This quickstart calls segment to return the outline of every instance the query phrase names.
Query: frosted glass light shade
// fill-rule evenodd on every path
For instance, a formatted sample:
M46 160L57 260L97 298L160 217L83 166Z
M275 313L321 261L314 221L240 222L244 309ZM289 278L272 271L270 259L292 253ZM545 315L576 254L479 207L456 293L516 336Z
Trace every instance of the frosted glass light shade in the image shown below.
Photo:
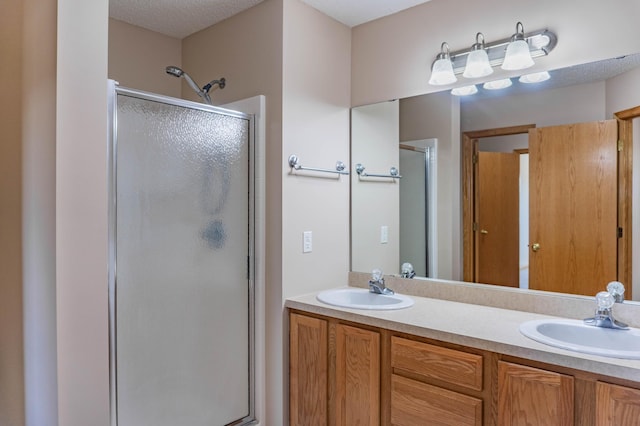
M465 86L452 89L451 94L457 96L466 96L474 94L478 91L475 85L471 85L469 86Z
M476 50L472 50L468 55L466 65L463 74L464 78L476 78L483 77L489 75L493 73L493 69L490 64L487 53L484 49L480 49Z
M483 88L489 90L497 90L506 88L511 86L513 84L512 83L511 79L507 78L505 79L495 80L490 82L484 83Z
M550 74L546 71L542 71L542 72L533 73L521 76L518 80L522 83L537 83L545 81L549 79L550 78Z
M504 61L501 68L505 70L519 70L528 68L534 65L534 62L531 56L528 44L525 40L514 40L507 47Z
M453 83L457 81L457 79L453 71L453 67L450 58L443 58L436 61L433 66L431 76L429 80L429 84L434 85L445 85Z

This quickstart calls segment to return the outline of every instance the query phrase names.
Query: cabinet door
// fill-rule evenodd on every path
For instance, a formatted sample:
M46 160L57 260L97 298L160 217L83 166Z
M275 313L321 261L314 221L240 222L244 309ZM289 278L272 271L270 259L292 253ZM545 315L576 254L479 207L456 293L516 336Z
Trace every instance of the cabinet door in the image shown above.
M572 377L539 369L500 361L498 371L498 426L530 425L573 425L574 402L574 386Z
M311 426L327 424L327 394L328 348L327 321L292 313L290 318L290 426Z
M640 424L640 390L621 386L598 382L596 386L596 426L634 426Z
M338 324L336 328L336 425L354 426L352 425L375 426L380 424L380 333L349 326Z

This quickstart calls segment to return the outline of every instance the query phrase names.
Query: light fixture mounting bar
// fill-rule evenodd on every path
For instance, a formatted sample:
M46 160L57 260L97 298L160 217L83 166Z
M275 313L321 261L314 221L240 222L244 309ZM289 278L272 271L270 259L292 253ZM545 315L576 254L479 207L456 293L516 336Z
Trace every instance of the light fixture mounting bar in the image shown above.
M537 31L526 33L525 38L529 46L531 57L534 58L547 55L554 49L557 44L557 35L546 29ZM487 52L490 64L493 67L501 65L504 60L507 45L511 42L511 37L490 43L485 43L485 49ZM455 51L450 53L454 74L462 74L465 68L470 50Z

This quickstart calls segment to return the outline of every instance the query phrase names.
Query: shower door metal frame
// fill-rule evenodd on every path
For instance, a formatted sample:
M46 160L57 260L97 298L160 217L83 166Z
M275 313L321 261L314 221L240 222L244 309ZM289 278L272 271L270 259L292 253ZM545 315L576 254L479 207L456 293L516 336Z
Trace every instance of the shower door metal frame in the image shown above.
M116 316L117 266L116 238L117 234L117 155L117 96L122 95L164 104L219 114L247 120L249 133L248 142L249 156L248 230L249 234L248 245L249 255L247 260L248 306L249 315L248 319L249 343L248 347L249 397L248 406L249 412L247 416L229 425L247 425L256 424L255 407L256 394L255 365L256 355L255 350L256 330L255 305L255 170L255 129L256 121L253 115L204 104L119 86L116 81L108 80L108 127L107 138L108 160L108 233L109 237L108 256L108 289L109 335L110 415L110 426L118 426L117 393L117 360L116 356L117 344Z

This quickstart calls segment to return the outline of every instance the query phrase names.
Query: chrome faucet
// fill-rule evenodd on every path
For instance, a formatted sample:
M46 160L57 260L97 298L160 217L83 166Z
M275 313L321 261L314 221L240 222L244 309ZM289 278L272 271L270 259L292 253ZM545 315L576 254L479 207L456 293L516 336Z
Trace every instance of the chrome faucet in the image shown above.
M618 329L629 329L628 325L615 319L613 316L613 307L615 303L622 303L624 300L624 287L621 282L613 281L608 284L607 291L600 292L595 296L597 307L594 317L585 319L583 323L598 327Z
M416 274L415 273L414 269L411 263L406 262L401 265L401 277L404 278L414 278Z
M372 278L369 282L369 290L371 293L387 295L393 295L394 291L386 287L384 282L384 278L381 270L375 268L372 272Z

